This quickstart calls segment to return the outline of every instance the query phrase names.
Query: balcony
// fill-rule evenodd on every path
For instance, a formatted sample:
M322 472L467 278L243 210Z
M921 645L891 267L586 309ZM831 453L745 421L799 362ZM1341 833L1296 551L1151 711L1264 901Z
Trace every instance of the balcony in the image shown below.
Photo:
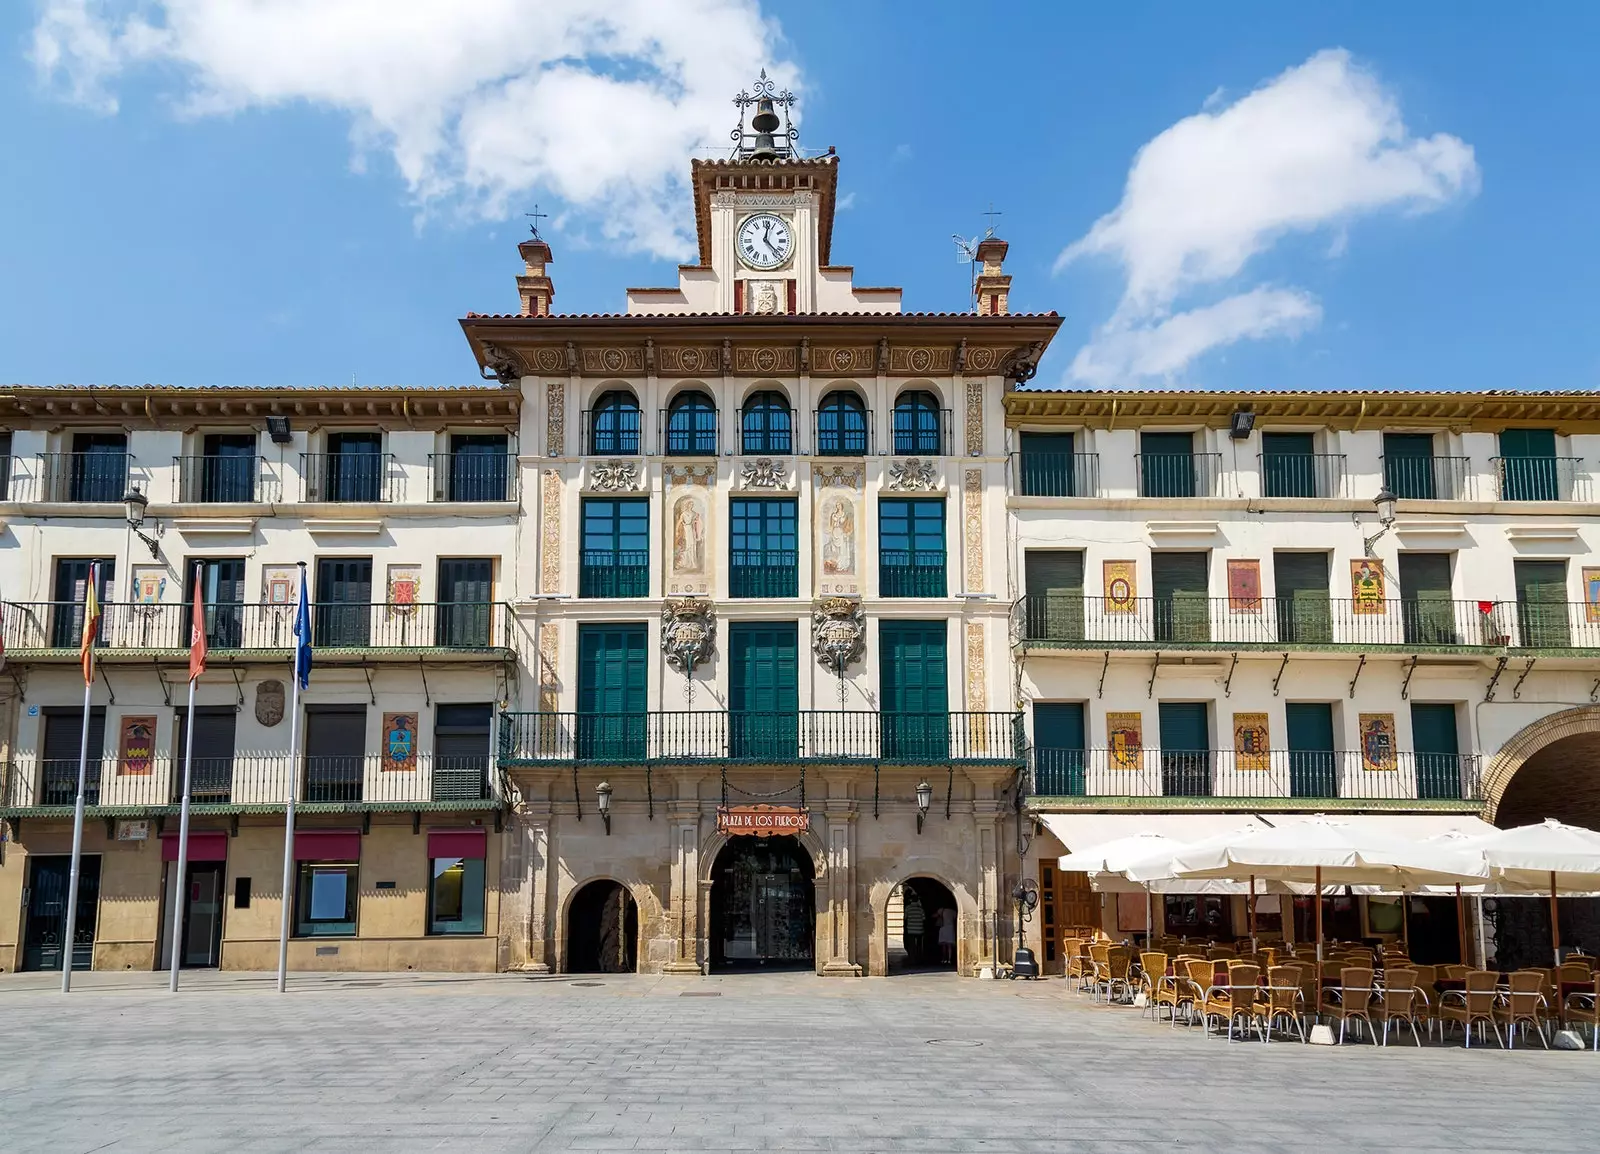
M251 503L279 498L275 490L272 494L264 494L262 457L254 455L209 455L174 457L176 500L185 503Z
M403 476L395 467L395 456L391 453L346 452L342 453L301 453L301 500L309 502L358 503L391 503L405 499Z
M580 555L579 598L634 598L647 596L649 581L649 554L647 550L585 550Z
M632 714L502 713L500 763L507 766L724 762L763 764L812 763L839 764L860 762L939 765L951 762L1015 764L1025 748L1019 715L1011 713L884 714L868 711L817 710L782 713L740 713L721 711L658 711Z
M437 502L508 502L518 500L518 470L515 455L508 453L435 453L428 456L433 480L432 501Z
M1489 460L1496 474L1498 499L1506 501L1589 501L1589 476L1581 470L1581 458L1559 457L1494 457Z
M793 550L736 551L732 551L729 575L729 596L735 598L798 597L798 567L797 552Z
M1258 455L1262 493L1266 498L1336 498L1344 495L1345 475L1345 457L1341 454L1262 453Z
M1470 457L1410 457L1385 455L1382 459L1385 485L1401 500L1476 500L1475 480L1470 470Z
M1094 497L1100 495L1098 453L1012 453L1011 458L1014 495L1030 497Z
M40 492L42 500L51 502L90 503L121 503L129 488L131 457L127 452L49 453L40 455Z
M297 807L312 812L363 810L479 810L500 807L507 794L489 755L446 757L418 755L413 770L387 769L378 753L353 756L300 758L295 783ZM288 752L240 752L228 757L195 758L190 782L191 808L198 813L274 812L284 810L291 780ZM183 759L163 756L133 763L109 754L88 764L84 804L97 816L177 814L181 801ZM0 816L69 816L75 804L78 764L76 759L29 759L0 765Z
M422 651L478 653L512 648L511 608L500 603L314 603L311 608L314 649L417 654ZM103 605L98 638L99 658L181 656L188 653L192 608L182 603L113 603ZM83 620L82 602L3 603L0 630L8 659L77 659ZM294 605L219 603L205 606L208 646L214 651L288 653L293 647Z
M879 550L879 595L883 597L946 597L946 554L942 551Z
M1416 652L1420 650L1600 650L1600 605L1416 598L1372 602L1305 597L1242 600L1201 596L1113 599L1048 593L1025 595L1014 609L1014 633L1023 645L1069 649L1295 649Z
M1274 750L1260 755L1242 755L1233 750L1061 749L1040 747L1032 750L1032 793L1048 798L1142 799L1171 798L1183 806L1201 805L1224 799L1229 806L1270 800L1275 808L1285 808L1285 799L1302 799L1309 804L1339 800L1397 804L1411 803L1474 804L1482 801L1480 757L1472 755L1397 752L1386 766L1372 766L1355 750L1317 751Z
M1179 453L1163 454L1141 453L1135 455L1140 481L1140 496L1170 498L1210 498L1216 495L1221 468L1221 453Z
M949 408L941 408L936 411L908 412L897 408L893 423L893 454L899 456L933 457L953 455L952 446L953 414Z

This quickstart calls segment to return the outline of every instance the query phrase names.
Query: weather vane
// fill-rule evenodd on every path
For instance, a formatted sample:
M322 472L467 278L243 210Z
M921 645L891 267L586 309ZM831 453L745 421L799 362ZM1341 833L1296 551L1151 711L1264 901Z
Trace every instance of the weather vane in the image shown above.
M537 239L542 239L539 229L538 220L548 218L548 214L543 213L539 211L539 206L536 202L534 210L535 211L523 214L527 217L533 218L533 222L530 226L530 231L533 237Z

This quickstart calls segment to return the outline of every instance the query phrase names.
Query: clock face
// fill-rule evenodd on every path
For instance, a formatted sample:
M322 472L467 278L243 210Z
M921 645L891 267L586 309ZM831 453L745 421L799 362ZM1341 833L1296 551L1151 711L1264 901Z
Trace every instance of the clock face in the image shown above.
M792 255L792 239L789 226L782 218L770 213L761 213L747 217L739 227L735 238L740 260L749 267L761 270L774 269L785 263Z

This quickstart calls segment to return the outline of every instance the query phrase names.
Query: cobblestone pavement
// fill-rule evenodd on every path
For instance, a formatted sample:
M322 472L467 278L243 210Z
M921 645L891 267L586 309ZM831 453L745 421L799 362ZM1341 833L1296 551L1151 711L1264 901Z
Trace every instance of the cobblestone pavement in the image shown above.
M186 975L184 991L171 997L160 974L88 974L63 998L52 975L0 975L0 1151L82 1154L92 1151L529 1151L533 1150L1168 1151L1593 1151L1590 1113L1600 1054L1517 1050L1234 1043L1159 1024L1067 992L1064 982L1008 983L925 976L847 981L792 974L716 978L318 975L293 978L289 995L276 995L269 975Z

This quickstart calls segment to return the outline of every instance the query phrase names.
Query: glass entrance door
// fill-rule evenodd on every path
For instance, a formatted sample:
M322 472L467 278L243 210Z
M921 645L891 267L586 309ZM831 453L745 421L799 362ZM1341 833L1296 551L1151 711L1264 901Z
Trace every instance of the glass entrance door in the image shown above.
M719 855L713 874L711 944L714 967L754 966L810 966L814 959L814 869L808 854L794 837L733 837Z
M199 862L189 864L185 890L182 966L197 968L214 968L219 965L222 922L222 894L224 882L224 862Z
M59 970L61 966L68 890L70 878L70 857L66 855L41 855L29 857L29 877L25 900L27 913L22 964L23 970L42 971ZM72 936L73 970L90 970L92 966L100 877L100 856L86 854L81 860L75 921L76 928Z

